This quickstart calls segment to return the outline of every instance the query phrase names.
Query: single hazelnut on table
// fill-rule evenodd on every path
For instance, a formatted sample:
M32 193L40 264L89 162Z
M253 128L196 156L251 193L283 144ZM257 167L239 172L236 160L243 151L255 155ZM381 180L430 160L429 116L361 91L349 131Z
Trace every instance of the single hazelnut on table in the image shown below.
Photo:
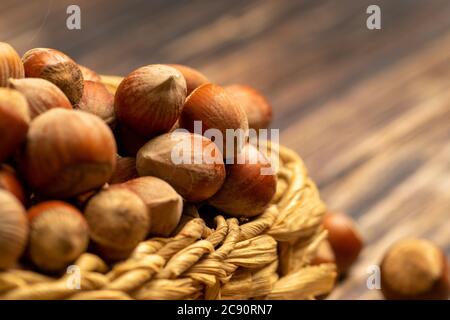
M230 96L226 92L223 88L217 85L208 83L196 88L187 98L179 120L180 127L186 129L191 132L195 132L195 121L201 121L201 134L210 129L217 129L222 135L223 141L215 141L225 158L232 158L237 155L247 139L248 131L248 123L246 114L242 107ZM234 142L234 150L227 150L226 145L231 143L230 139L227 139L227 129L239 130L240 139Z
M208 201L209 204L218 209L233 216L253 217L263 212L272 199L276 191L277 179L269 161L256 147L250 144L246 144L241 153L234 161L235 163L226 165L226 176L225 181L220 190L211 197Z
M100 75L91 69L87 67L82 65L78 65L79 69L80 69L84 80L87 81L101 82L101 78Z
M0 165L0 189L8 191L14 195L24 206L26 201L24 188L22 186L14 170L10 167L6 165Z
M272 118L272 106L264 96L258 91L250 86L238 84L234 84L225 87L225 89L229 95L230 95L242 106L247 116L249 128L255 129L256 130L261 129L268 128L271 122Z
M45 48L35 48L26 52L22 58L26 77L37 78L43 78L53 83L63 91L73 105L77 105L81 98L83 93L83 78L82 73L79 67L70 57L58 50Z
M421 239L407 239L398 242L391 247L385 255L381 263L381 289L384 296L388 299L400 300L407 299L420 299L447 300L450 295L450 288L449 267L448 260L443 250L430 241Z
M43 196L58 198L68 198L102 186L106 182L110 179L115 169L116 159L116 144L110 128L98 117L86 112L56 108L40 115L32 121L23 152L21 158L20 166L28 183L34 191Z
M27 242L28 232L28 224L26 216L26 212L23 206L15 196L8 191L0 189L0 269L6 269L14 266L24 251Z
M0 42L0 87L8 87L8 78L24 78L24 68L20 57L13 47L8 44L9 43Z
M343 274L347 273L350 268L357 259L363 247L363 241L360 233L351 218L341 213L328 212L324 217L323 226L328 232L328 240L332 248L335 255L337 268L339 273Z
M32 207L28 211L28 218L30 226L30 236L28 250L28 255L31 261L38 269L48 272L56 272L61 271L78 258L87 249L89 238L87 223L81 213L73 206L61 201L46 201Z
M28 104L26 98L21 93L16 90L7 88L0 88L0 135L1 139L0 148L0 163L3 162L12 155L25 140L27 132L29 127L30 119Z
M187 95L188 95L195 89L201 85L210 82L207 78L207 77L197 70L191 67L183 65L177 64L169 64L169 66L174 68L181 72L184 78L185 78L187 89Z
M131 129L137 134L146 138L150 138L156 135L169 131L179 116L186 97L186 83L182 74L174 68L164 65L149 65L137 69L124 78L117 89L115 96L115 110L118 121L123 125Z
M186 132L175 131L175 132L164 134L153 139L148 142L139 150L136 160L136 168L140 176L154 176L164 180L170 184L182 197L191 202L199 202L207 199L217 192L222 185L225 177L225 169L221 152L211 140L203 136Z
M64 93L54 84L44 79L38 78L27 78L23 79L10 79L9 82L10 86L23 94L27 100L30 112L30 116L32 119L41 114L53 108L59 108L72 109L72 105Z
M123 183L130 180L139 177L136 168L136 159L133 157L122 157L117 155L116 165L116 169L111 177L108 182L110 184L118 184Z
M115 186L101 191L90 199L85 209L85 215L89 228L90 236L95 248L104 259L111 260L118 260L126 258L141 241L145 239L151 223L147 208L142 199L132 191L126 188L118 186Z
M114 97L106 88L102 83L98 82L88 81L84 81L83 95L80 101L77 106L78 109L91 113L99 117L106 122L109 126L113 127L115 122L114 101Z
M148 176L134 179L122 184L140 196L146 205L150 216L151 224L149 231L150 235L167 237L175 230L180 220L183 209L183 199L167 182L155 177Z

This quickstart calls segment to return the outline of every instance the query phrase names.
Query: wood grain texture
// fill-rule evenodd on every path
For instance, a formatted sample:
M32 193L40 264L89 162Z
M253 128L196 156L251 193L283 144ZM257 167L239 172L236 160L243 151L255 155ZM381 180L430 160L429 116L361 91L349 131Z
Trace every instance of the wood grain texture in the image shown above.
M408 0L386 1L366 0L244 1L232 0L210 1L143 1L77 1L82 10L82 31L70 31L65 28L66 9L70 1L28 1L18 5L13 0L2 0L0 4L0 40L10 42L21 54L31 47L53 47L66 52L79 62L93 68L102 73L124 75L139 66L152 63L182 63L198 68L216 82L221 84L246 83L266 93L274 106L275 120L272 127L281 129L281 142L297 151L303 157L329 208L347 212L357 219L365 238L366 246L359 261L348 278L330 295L331 299L378 299L381 294L366 288L367 267L380 261L382 254L395 241L403 237L418 236L432 239L450 252L450 22L450 2L446 0ZM382 31L369 31L365 26L368 4L379 4L382 10Z

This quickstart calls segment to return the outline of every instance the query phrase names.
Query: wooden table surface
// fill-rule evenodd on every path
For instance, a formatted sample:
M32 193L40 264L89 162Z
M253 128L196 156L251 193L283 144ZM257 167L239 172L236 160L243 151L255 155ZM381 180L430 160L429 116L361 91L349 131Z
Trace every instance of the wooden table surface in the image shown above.
M200 69L215 82L225 84L237 82L250 84L267 94L274 107L275 117L273 127L281 129L281 142L294 149L302 156L330 209L345 211L357 219L366 241L366 246L358 263L347 280L336 289L330 299L380 299L379 291L366 289L367 267L378 262L388 246L398 239L411 236L426 237L440 244L450 254L450 0L327 1L323 0L295 1L251 1L233 0L211 1L49 1L23 1L1 0L0 5L0 41L10 42L22 53L33 47L54 47L66 52L79 62L106 74L124 74L141 65L155 63L185 63ZM82 31L68 31L65 25L66 9L70 3L79 3L82 15ZM379 4L382 12L382 30L371 31L366 28L366 9L369 4Z

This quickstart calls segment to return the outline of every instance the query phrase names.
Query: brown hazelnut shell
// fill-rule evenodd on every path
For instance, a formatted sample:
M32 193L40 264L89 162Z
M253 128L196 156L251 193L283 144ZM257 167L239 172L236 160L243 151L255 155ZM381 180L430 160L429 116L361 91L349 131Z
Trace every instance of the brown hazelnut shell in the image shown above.
M87 67L82 65L78 65L82 73L83 78L86 82L87 81L101 82L101 78L100 75L91 69Z
M223 88L215 84L207 83L195 89L187 98L179 120L180 127L186 129L191 132L195 132L195 121L201 121L203 135L207 129L218 129L222 134L223 138L221 150L224 158L233 158L239 152L242 145L239 146L237 142L234 145L235 150L227 153L226 146L226 130L231 129L235 130L240 129L245 138L243 142L245 142L248 131L248 121L245 112L241 106L227 94Z
M28 211L28 218L30 225L30 237L28 251L28 255L32 263L39 269L46 272L57 272L61 271L76 260L87 248L89 239L88 232L88 226L82 214L73 206L61 201L46 201L32 207Z
M272 106L264 96L258 91L250 86L238 84L234 84L225 87L225 89L229 95L231 95L242 107L247 115L249 128L256 129L254 130L264 129L269 127L272 120Z
M116 119L115 120L114 103L114 97L107 89L102 83L98 82L88 81L84 81L83 95L80 101L77 106L78 109L91 113L101 118L106 123L111 127L114 127Z
M109 180L115 169L117 151L113 135L110 128L99 118L91 114L81 111L69 110L56 108L50 110L34 119L29 130L25 147L21 159L20 165L26 179L35 192L47 197L62 198L68 198L99 187Z
M23 94L27 100L30 112L30 116L32 119L41 114L53 108L59 108L72 109L72 105L64 93L54 84L44 79L38 78L27 78L23 79L10 79L9 82L10 86Z
M147 207L151 222L149 233L155 236L161 236L165 237L170 236L177 226L180 220L183 209L183 199L168 183L161 179L154 177L148 176L134 179L127 182L124 185L142 198Z
M25 191L14 170L10 167L6 165L2 165L0 168L0 188L10 192L24 205L26 202Z
M356 261L363 247L363 242L362 237L351 218L341 213L329 212L324 216L323 225L328 232L328 240L332 248L335 255L337 268L339 273L343 274L347 273L350 268Z
M195 89L201 85L205 84L210 82L207 77L197 70L191 67L183 65L177 64L170 64L168 65L176 69L181 72L184 77L186 81L187 91L187 95L188 95Z
M17 198L9 192L5 190L0 190L0 269L6 269L15 265L24 251L26 245L28 234L28 224L26 216L26 212L24 208Z
M186 83L181 73L174 68L164 65L149 65L140 68L134 71L124 78L117 89L115 96L115 111L119 122L126 127L131 128L137 134L146 138L150 138L158 134L164 133L169 131L179 116L186 97Z
M155 176L167 182L185 199L192 202L199 202L207 199L217 192L222 185L225 177L225 170L220 151L211 140L203 136L186 132L176 132L164 134L153 139L146 143L139 151L137 155L136 162L137 171L140 176ZM183 149L187 154L186 159L188 163L174 163L171 158L172 150L178 146L189 146L190 150ZM195 163L194 158L201 159L200 163ZM210 158L209 164L203 161Z
M85 215L89 228L90 236L97 251L107 260L117 260L126 258L139 243L144 240L147 234L151 223L147 208L145 204L141 198L129 189L118 186L114 186L101 191L90 199L85 209Z
M26 77L41 78L45 79L53 83L63 91L73 105L76 106L82 97L83 91L83 78L81 70L73 60L65 54L58 50L45 48L35 48L26 52L22 58Z
M226 178L224 183L218 192L207 202L214 207L231 215L236 216L253 217L263 212L270 202L276 191L277 182L275 173L271 169L271 164L264 155L257 148L250 144L246 144L242 151L241 156L245 157L245 161L238 162L226 165ZM272 174L262 174L262 170L266 170Z
M404 239L393 245L386 253L381 263L381 290L386 299L393 300L447 300L450 295L450 287L449 266L448 259L443 250L430 241L421 239Z
M24 78L24 67L20 57L14 49L14 48L7 43L0 42L0 87L8 87L8 78Z
M3 162L12 155L25 140L29 125L30 119L28 105L25 97L21 93L16 90L7 88L0 88L0 135L1 139L0 148L0 163Z

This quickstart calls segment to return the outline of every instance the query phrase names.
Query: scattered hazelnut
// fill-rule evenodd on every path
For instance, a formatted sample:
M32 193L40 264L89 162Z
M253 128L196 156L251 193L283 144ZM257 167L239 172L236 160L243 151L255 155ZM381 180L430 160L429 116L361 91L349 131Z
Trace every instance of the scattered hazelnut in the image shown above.
M87 67L82 65L78 65L79 69L80 69L84 80L87 81L101 82L101 78L99 74Z
M21 184L18 179L14 170L10 167L6 165L0 165L0 188L10 192L24 205L26 201L25 196L25 192Z
M224 87L228 94L232 96L243 108L247 116L249 128L257 130L261 129L268 128L271 122L272 118L272 107L268 101L260 92L250 86L235 84Z
M226 179L220 190L209 199L208 203L214 207L231 215L236 216L253 217L263 212L275 194L277 181L275 173L272 171L270 162L267 159L257 148L250 144L246 144L244 147L240 156L235 159L235 164L226 164Z
M176 132L164 134L151 140L140 149L137 155L137 170L140 176L154 176L162 179L169 183L180 195L187 200L193 202L199 202L207 199L217 192L223 183L225 176L225 168L220 151L214 143L209 139L200 135L184 132Z
M156 236L161 236L165 237L170 236L177 226L180 220L183 208L183 201L181 196L167 183L159 178L147 176L134 179L127 182L124 185L142 198L147 207L151 222L149 233Z
M81 98L83 93L83 78L81 70L73 60L65 54L57 50L44 48L36 48L30 50L25 53L22 59L24 66L26 77L41 78L45 79L53 83L63 91L73 105L77 105Z
M207 129L217 129L222 133L223 141L216 141L225 158L233 158L238 152L247 138L248 130L248 123L246 113L239 104L229 96L223 88L217 85L208 83L196 88L187 98L179 120L180 127L184 128L191 132L195 132L195 121L201 121L203 135ZM236 150L226 151L226 129L241 130L243 141L234 144Z
M363 246L363 241L361 236L354 223L351 218L341 213L328 212L324 217L323 226L328 232L328 240L332 248L336 258L336 263L338 271L341 275L347 273L351 266L356 261Z
M27 100L30 112L30 116L32 119L50 109L55 108L59 108L72 109L72 105L64 93L56 86L52 83L44 79L38 78L26 78L24 79L10 79L9 82L10 86L23 94Z
M132 251L147 235L151 222L147 212L147 208L142 199L132 191L122 187L115 186L101 191L90 199L85 210L85 215L89 228L90 236L96 249L102 257L108 260L118 260L127 258Z
M91 114L81 111L54 108L40 115L32 121L20 164L28 183L35 192L47 197L66 198L100 187L109 180L115 168L116 158L116 147L113 135L109 127L99 118Z
M28 212L28 218L30 225L30 237L28 251L29 256L34 265L41 270L49 272L54 272L61 271L80 256L87 248L89 237L87 224L81 213L74 207L66 203L59 201L46 201L30 208Z
M447 300L450 294L449 267L447 258L443 250L438 247L430 241L421 239L407 239L394 244L388 251L384 257L381 264L381 289L384 296L388 299L400 300L407 299L420 299Z
M106 88L102 83L98 82L88 81L84 81L83 95L80 101L77 106L78 109L91 113L98 116L106 122L109 126L113 127L115 122L114 103L114 97Z
M8 44L0 41L0 87L8 87L8 78L24 78L24 68L20 57L14 49Z
M0 148L0 163L3 162L15 152L25 139L29 126L30 118L28 104L25 97L19 92L17 90L5 88L0 88L0 135L1 139Z
M135 133L143 137L150 138L158 134L169 131L179 116L186 97L186 83L181 73L177 70L171 67L163 65L150 65L137 69L124 78L117 89L115 97L115 110L118 121L129 128L132 128Z
M136 159L133 157L121 157L117 155L116 168L112 176L109 181L110 184L119 184L138 177L138 174L136 168Z
M23 206L13 194L5 190L0 190L0 269L6 269L15 265L25 249L28 235L28 225L26 217L26 212Z
M176 64L169 64L169 66L174 68L181 72L184 77L186 81L187 91L187 95L188 95L195 89L201 85L210 82L205 75L204 75L197 70L193 68L184 65Z

